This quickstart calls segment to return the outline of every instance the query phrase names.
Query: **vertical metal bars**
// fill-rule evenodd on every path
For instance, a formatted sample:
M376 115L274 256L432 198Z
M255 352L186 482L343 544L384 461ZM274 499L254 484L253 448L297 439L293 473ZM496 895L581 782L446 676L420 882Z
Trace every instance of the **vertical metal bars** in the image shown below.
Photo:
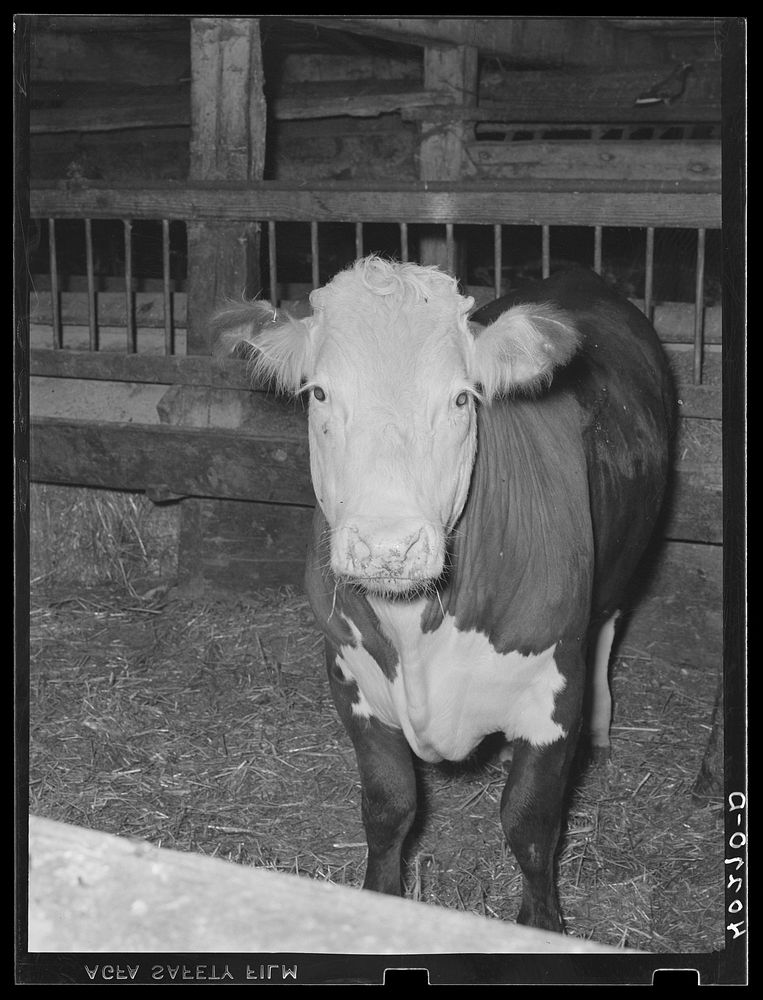
M404 263L408 262L409 258L408 229L408 223L399 223L401 248L401 261Z
M651 319L652 313L653 289L654 267L654 245L655 231L654 227L647 227L646 232L645 280L644 293L644 313L647 318Z
M542 276L544 280L550 276L550 226L544 224L542 227Z
M170 267L170 229L169 220L163 218L162 223L162 276L163 298L164 342L164 350L166 356L174 354L171 282Z
M596 273L601 275L602 271L602 247L603 227L598 225L594 227L594 253L593 268Z
M446 268L451 274L455 274L455 250L454 227L454 223L446 223Z
M494 292L496 298L500 298L502 290L502 228L500 224L493 225L494 245Z
M702 370L704 347L704 282L705 260L706 230L700 227L697 231L697 250L695 296L694 352L693 363L693 382L698 385L702 383Z
M272 221L268 221L268 252L269 274L269 296L271 305L275 308L277 305L278 294L277 275L276 222Z
M355 247L356 259L361 259L364 255L363 225L362 221L355 224Z
M310 221L311 249L312 281L312 289L318 288L320 284L319 257L318 224L316 220Z
M84 221L85 230L86 266L89 338L89 349L96 352L98 348L96 295L95 290L92 233L92 220L87 217Z
M125 276L124 282L125 286L126 343L126 353L135 353L137 349L136 338L133 293L132 250L132 220L123 220L124 234Z
M60 307L60 300L56 243L55 222L54 218L48 218L50 287L53 330L53 349L60 349L62 345L62 329Z

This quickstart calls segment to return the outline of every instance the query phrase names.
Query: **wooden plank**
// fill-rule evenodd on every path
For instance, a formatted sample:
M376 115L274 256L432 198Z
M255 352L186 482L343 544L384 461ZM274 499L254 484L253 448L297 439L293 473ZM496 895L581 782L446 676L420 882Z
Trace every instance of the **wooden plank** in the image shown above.
M638 66L632 69L615 68L603 71L591 72L548 69L487 71L482 74L479 105L476 109L463 109L463 115L471 121L544 122L568 126L577 123L620 124L625 123L717 123L721 121L721 60L694 63L685 83L685 90L681 96L666 103L635 105L636 98L656 87L677 68L670 60L656 67ZM427 109L413 108L406 112L406 117L439 121L450 112L436 109L433 116Z
M163 328L165 322L163 293L158 290L154 292L134 292L134 306L138 326L144 328ZM112 326L124 326L126 319L125 297L123 292L97 291L96 296L96 316L99 327ZM88 297L86 292L63 292L59 293L59 304L62 323L66 326L87 326L89 321ZM38 288L30 298L30 322L47 326L52 320L51 296L49 291L42 291ZM171 300L171 312L175 327L186 327L186 292L173 292Z
M164 24L158 17L139 25L133 20L118 28L119 17L111 14L104 24L98 24L91 16L81 29L73 18L44 19L38 16L35 21L31 72L33 101L38 100L38 86L47 82L55 86L72 82L89 82L108 86L118 79L123 86L160 86L169 81L178 81L190 77L189 26L186 18L171 18Z
M90 422L37 418L32 420L31 447L31 476L35 481L74 484L140 491L152 490L180 496L215 497L310 505L315 503L310 477L306 436L259 437L241 432L142 424L98 424Z
M705 418L720 421L722 417L722 388L718 386L705 386L683 385L678 387L677 399L680 416L688 418Z
M666 538L674 541L697 542L720 545L723 541L723 498L721 465L698 469L683 469L680 465L672 471L670 493L668 499L663 533Z
M187 953L187 966L197 980L200 954L218 953L218 979L226 960L241 974L233 955L247 955L255 977L263 960L272 983L280 971L284 982L305 982L305 971L296 957L293 974L284 975L276 956L312 953L387 955L446 953L608 953L620 955L629 951L412 901L155 846L133 838L123 838L38 817L30 817L29 952L90 954ZM133 963L143 969L140 982L156 983L153 962ZM323 962L321 978L337 974ZM81 983L89 982L81 962ZM385 964L379 965L379 985Z
M120 88L88 85L35 87L35 105L31 113L30 130L33 135L68 133L104 132L125 129L189 126L190 118L189 103L190 87L186 84L135 87L127 92Z
M127 355L49 350L37 350L32 353L33 364L32 374L37 376L124 381L143 383L200 385L234 389L251 389L251 381L245 362L237 359L217 359L206 356L181 356L167 357L135 354Z
M358 186L350 182L313 184L306 190L271 182L249 185L188 183L114 187L94 184L72 186L34 187L31 193L31 213L36 218L130 218L197 220L318 221L437 223L547 225L653 226L667 228L721 228L720 186L715 182L672 183L638 182L600 182L524 179L518 182L421 182L391 186L380 184Z
M265 411L259 421L245 431L130 423L124 424L38 417L32 419L31 475L35 481L84 485L188 496L286 503L308 506L314 504L304 416L279 414L280 425L274 429ZM676 469L669 515L666 519L665 536L676 540L718 543L722 542L722 492L719 467L711 466L701 469Z
M344 93L338 93L336 84L313 84L302 93L295 93L292 87L288 96L276 97L270 100L269 111L276 120L284 121L341 117L375 117L379 115L399 112L403 109L436 106L450 106L461 101L461 94L456 97L447 93L438 93L421 89L396 89L387 84L384 89L362 81L348 81L344 87ZM352 89L352 93L347 93L348 88Z
M234 359L214 359L202 356L182 356L168 357L138 354L134 355L94 353L86 351L65 351L37 349L31 352L31 374L35 376L154 383L172 385L194 385L233 389L251 389L251 384L245 363ZM722 415L722 390L720 386L698 386L683 384L678 387L679 416L720 420Z
M343 30L418 46L443 47L465 45L476 47L483 55L510 56L513 65L536 65L544 63L553 66L642 65L664 60L665 52L660 41L641 37L625 37L599 18L581 17L543 18L492 18L478 17L448 18L309 17L300 16L300 21L313 23L325 28Z
M717 671L723 660L723 552L721 546L678 542L658 542L642 569L642 573L632 593L630 612L621 628L615 651L616 657L652 659L657 667L660 660L685 665L688 670L705 669ZM627 675L627 665L622 670Z
M216 594L241 596L252 593L265 586L292 586L302 591L306 556L314 511L312 507L281 504L270 504L218 499L203 499L194 504L188 517L183 517L179 540L178 557L179 572L178 584L185 594Z
M574 177L607 179L629 179L690 180L698 178L721 180L721 141L669 140L656 142L640 141L595 141L545 140L541 141L473 142L467 144L466 151L477 175L491 178L512 177Z

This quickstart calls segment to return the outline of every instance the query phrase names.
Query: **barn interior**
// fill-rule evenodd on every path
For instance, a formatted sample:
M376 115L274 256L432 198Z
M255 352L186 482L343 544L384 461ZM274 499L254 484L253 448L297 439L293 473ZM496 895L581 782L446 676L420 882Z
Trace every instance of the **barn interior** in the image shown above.
M669 501L622 640L620 663L668 664L685 685L697 684L696 745L681 791L710 804L706 821L716 832L722 783L723 545L723 235L721 227L722 75L728 23L709 17L406 18L324 15L257 18L54 14L25 19L27 100L16 114L28 121L28 146L17 139L17 176L30 179L29 214L19 225L26 268L17 283L28 302L30 574L33 608L48 609L85 589L118 588L129 606L141 600L155 610L173 600L209 607L271 608L276 591L304 612L301 578L314 500L309 478L304 410L251 385L242 363L213 361L209 315L224 296L260 295L283 307L301 309L309 292L365 252L435 263L451 271L478 305L533 279L573 266L591 267L650 316L671 362L680 404ZM608 935L605 941L658 951L718 948L719 929L702 930ZM37 796L37 813L118 833L126 820L103 825ZM54 737L42 732L40 761L56 755ZM594 932L579 914L581 934Z

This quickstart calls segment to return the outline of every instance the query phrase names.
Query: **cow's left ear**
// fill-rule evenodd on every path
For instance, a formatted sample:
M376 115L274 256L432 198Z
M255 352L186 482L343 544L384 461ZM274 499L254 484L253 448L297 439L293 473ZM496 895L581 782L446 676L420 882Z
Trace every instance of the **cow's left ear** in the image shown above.
M554 369L564 365L571 359L580 344L581 336L569 314L550 304L529 303L513 306L486 328L471 324L474 339L472 379L480 384L486 399L517 389L532 390L550 383Z

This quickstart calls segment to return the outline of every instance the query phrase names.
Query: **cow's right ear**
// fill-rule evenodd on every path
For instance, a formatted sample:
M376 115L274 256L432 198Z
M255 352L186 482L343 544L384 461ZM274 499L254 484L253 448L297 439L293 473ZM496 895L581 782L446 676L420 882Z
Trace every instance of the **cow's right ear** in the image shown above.
M215 355L221 357L242 352L250 362L253 381L274 383L278 390L293 393L298 392L303 381L311 376L314 353L315 319L311 316L297 319L284 311L280 312L265 300L229 303L212 317L211 324L215 333Z

